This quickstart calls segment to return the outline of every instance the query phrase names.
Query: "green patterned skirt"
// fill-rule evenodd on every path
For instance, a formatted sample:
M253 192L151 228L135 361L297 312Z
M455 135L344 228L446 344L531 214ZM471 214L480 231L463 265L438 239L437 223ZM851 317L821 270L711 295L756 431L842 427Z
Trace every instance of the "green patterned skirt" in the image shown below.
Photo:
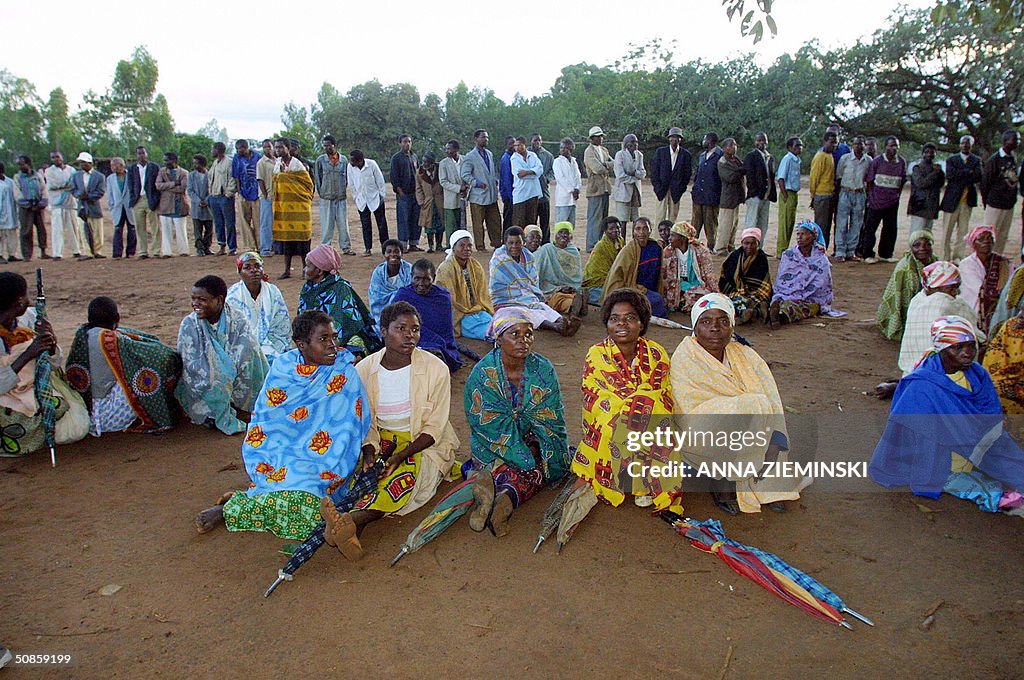
M229 531L268 531L281 538L293 540L305 540L322 519L320 513L320 498L308 492L291 490L273 492L250 497L243 491L236 492L223 506L223 513L226 526Z

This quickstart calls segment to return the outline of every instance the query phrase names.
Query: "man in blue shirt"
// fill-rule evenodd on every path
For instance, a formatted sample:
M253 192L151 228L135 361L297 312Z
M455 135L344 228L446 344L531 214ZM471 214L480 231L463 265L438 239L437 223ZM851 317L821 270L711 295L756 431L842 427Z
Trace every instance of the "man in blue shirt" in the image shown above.
M419 216L419 207L415 195L418 160L416 154L411 151L412 139L410 135L404 134L399 137L400 150L391 158L390 179L396 194L396 214L398 225L398 239L402 245L403 251L422 251L418 244L420 235Z
M786 144L788 153L784 156L779 165L776 175L779 191L779 212L776 257L780 257L789 245L796 219L797 197L800 187L800 156L803 146L802 140L798 137L791 137Z
M508 136L505 140L506 149L500 160L500 177L499 188L503 205L502 218L502 226L503 232L512 224L514 180L511 165L511 158L515 150L515 136Z
M544 172L543 164L535 153L527 148L525 137L516 137L514 151L510 160L510 171L513 177L512 210L512 221L514 226L524 227L528 225L536 224L539 199L542 195L541 178Z
M258 205L259 193L257 178L257 167L261 154L250 149L248 140L240 139L235 142L236 153L232 161L231 174L237 181L241 197L242 215L241 233L244 249L259 252L260 247L258 236L259 209Z

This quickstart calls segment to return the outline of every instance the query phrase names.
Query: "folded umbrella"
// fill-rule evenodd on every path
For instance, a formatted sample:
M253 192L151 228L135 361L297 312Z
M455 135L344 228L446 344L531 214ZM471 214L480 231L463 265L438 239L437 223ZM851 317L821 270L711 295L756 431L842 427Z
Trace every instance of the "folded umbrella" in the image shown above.
M562 483L562 487L559 491L542 518L540 531L537 542L533 550L534 553L537 553L544 541L548 539L558 526L561 520L565 504L573 490L573 486L577 478L575 475L567 475L566 480Z
M555 553L560 553L563 547L569 540L579 525L598 501L597 496L589 483L575 488L565 502L559 523L557 548Z
M394 557L389 566L393 566L407 554L417 551L442 533L460 517L469 511L474 502L471 478L456 485L439 501L435 507L408 536L399 553Z
M49 351L44 351L37 357L34 375L34 382L35 394L43 427L46 443L50 450L52 467L56 466L55 446L56 398L52 391L51 379L52 367ZM35 307L37 322L46 320L46 302L43 290L42 275L42 268L37 268L36 273L37 295Z

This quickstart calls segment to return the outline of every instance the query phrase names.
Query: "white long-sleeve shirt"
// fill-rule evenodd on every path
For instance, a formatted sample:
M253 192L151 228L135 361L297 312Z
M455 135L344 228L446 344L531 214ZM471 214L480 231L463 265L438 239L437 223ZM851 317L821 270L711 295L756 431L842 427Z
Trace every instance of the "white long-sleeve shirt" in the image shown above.
M371 159L364 159L364 166L360 168L350 164L348 171L348 185L356 204L357 210L361 211L368 208L372 211L377 210L384 200L386 195L386 184L382 173L377 163Z
M582 191L581 172L576 158L559 155L553 161L553 172L555 181L554 200L555 207L566 207L575 205L573 191Z

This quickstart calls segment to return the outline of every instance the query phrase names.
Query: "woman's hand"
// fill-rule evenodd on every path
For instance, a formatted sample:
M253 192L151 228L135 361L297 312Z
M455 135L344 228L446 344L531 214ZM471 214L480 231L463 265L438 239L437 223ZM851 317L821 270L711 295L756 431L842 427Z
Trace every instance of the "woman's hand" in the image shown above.
M393 452L389 457L382 478L386 479L392 475L407 459L407 452L410 446L406 445L406 446Z
M56 339L48 323L44 322L47 329L37 333L28 347L23 354L29 359L35 359L44 352L48 351L52 353L56 351L57 345Z
M376 451L372 444L367 444L362 447L362 471L367 471L373 467L376 457Z

